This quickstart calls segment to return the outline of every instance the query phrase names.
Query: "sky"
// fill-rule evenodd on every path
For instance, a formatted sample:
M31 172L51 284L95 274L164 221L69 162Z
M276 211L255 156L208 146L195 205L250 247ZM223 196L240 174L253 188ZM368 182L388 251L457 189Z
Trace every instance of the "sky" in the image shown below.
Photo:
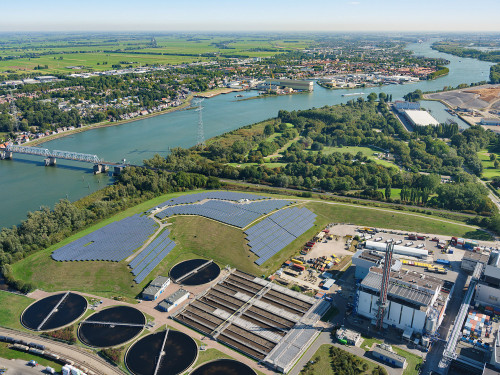
M0 5L1 18L0 27L1 32L18 31L302 31L500 31L500 0L493 0L396 0L253 0L249 1L239 0L133 0L86 0L82 1L60 0L1 0Z

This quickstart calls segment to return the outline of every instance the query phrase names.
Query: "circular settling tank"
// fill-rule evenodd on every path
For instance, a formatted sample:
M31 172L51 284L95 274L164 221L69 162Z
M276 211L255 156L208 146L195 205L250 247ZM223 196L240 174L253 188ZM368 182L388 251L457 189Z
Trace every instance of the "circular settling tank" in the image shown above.
M213 361L204 364L195 369L190 375L256 375L256 372L246 364L234 360L228 359L221 359Z
M196 359L198 350L196 343L190 336L178 331L169 330L148 335L142 338L131 346L126 355L125 362L128 369L135 375L153 375L157 369L156 375L175 375L183 373L193 364Z
M33 330L43 331L54 330L63 327L72 323L82 316L85 312L87 308L87 301L83 296L73 293L60 293L42 299L30 305L23 313L21 317L21 322L24 327Z
M184 261L177 264L170 270L170 277L175 281L185 285L201 285L214 280L220 275L220 268L215 262L206 263L209 261L202 259L192 259L190 260Z
M105 347L112 347L120 345L129 341L135 337L143 330L146 320L142 312L134 308L126 306L115 306L93 314L80 324L78 331L78 338L85 344L94 347L104 348Z

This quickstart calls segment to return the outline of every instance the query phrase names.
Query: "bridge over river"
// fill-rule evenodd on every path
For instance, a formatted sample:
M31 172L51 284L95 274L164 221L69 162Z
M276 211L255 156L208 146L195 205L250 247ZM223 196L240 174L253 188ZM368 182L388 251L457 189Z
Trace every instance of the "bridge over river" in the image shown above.
M44 157L45 165L48 166L55 166L57 159L63 159L95 164L93 166L94 175L108 171L110 166L114 167L114 173L120 173L122 169L126 167L125 162L119 163L105 161L97 156L97 155L58 150L50 150L45 148L13 145L9 145L4 149L0 149L0 159L13 159L13 153L41 156Z

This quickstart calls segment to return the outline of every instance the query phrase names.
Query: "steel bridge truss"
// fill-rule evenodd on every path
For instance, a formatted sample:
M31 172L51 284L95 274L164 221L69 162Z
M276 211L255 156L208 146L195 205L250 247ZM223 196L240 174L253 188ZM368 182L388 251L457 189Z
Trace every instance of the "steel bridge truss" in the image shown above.
M56 158L91 163L98 164L104 162L96 155L88 154L57 150L50 151L50 150L44 148L23 146L11 145L6 148L6 151L31 155L36 155L45 157L50 158Z

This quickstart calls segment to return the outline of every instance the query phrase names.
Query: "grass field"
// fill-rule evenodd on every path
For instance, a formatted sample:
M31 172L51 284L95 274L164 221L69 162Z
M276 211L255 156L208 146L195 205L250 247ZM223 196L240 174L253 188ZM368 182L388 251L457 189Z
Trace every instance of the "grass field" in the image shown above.
M402 212L380 209L371 209L363 207L339 204L309 203L307 206L319 216L328 222L339 222L352 223L358 225L395 229L435 234L463 236L468 232L475 229L465 226L447 219L451 223L438 221L435 218L420 214L408 215L408 212Z
M0 325L17 329L23 329L23 328L20 322L20 317L25 308L31 304L34 300L27 297L6 292L0 290Z
M177 193L159 197L124 211L76 234L55 245L34 254L12 265L15 278L34 283L38 288L48 291L71 290L86 292L109 298L120 296L130 301L136 298L145 286L157 275L167 275L171 267L181 261L198 257L212 259L222 267L229 265L258 276L271 274L287 259L293 256L300 250L304 243L331 222L345 222L360 225L420 232L468 237L466 233L475 229L453 222L442 222L431 216L343 204L330 204L323 202L301 201L300 206L304 206L315 212L318 216L314 225L302 235L261 266L255 265L256 256L250 252L242 230L205 218L194 216L178 216L169 220L171 233L170 238L178 244L150 275L145 281L138 285L134 281L126 262L56 262L49 257L54 250L107 224L155 206L168 199L183 193Z
M377 149L368 147L349 146L339 147L331 147L327 146L322 149L321 152L326 155L332 154L333 152L348 153L355 155L360 152L369 159L374 161L378 164L383 165L387 167L394 167L400 169L397 165L389 161L380 159L373 154L376 153L381 153L381 151ZM317 151L311 151L314 152L319 152Z
M44 368L48 366L52 367L56 372L60 373L62 368L61 364L54 362L42 357L29 353L23 352L8 348L8 344L6 343L0 342L0 357L7 359L18 359L26 361L34 360L38 362L40 367Z
M400 192L401 194L401 189L399 188L391 188L391 196L390 194L391 199L397 199L401 198ZM381 191L384 195L385 193L385 189L378 189L378 191Z
M332 369L332 361L330 351L331 345L325 344L318 349L311 359L315 363L310 363L303 368L300 374L305 375L314 375L318 374L325 375L333 375L339 373ZM367 375L371 374L373 370L376 366L373 362L368 361L360 357L356 357L362 365L359 366L357 370L352 372L354 374L363 375ZM366 364L366 370L363 369L364 364ZM343 351L347 354L349 352Z
M420 373L419 370L420 365L423 363L423 358L419 356L409 352L401 349L397 347L393 347L393 350L398 354L405 357L408 363L406 368L403 373L403 375L417 375Z
M486 150L481 150L483 151L478 152L478 156L483 166L483 171L482 176L490 180L494 177L496 176L500 176L500 169L495 169L494 166L494 162L489 159L490 152ZM500 154L496 153L497 158L500 162Z

